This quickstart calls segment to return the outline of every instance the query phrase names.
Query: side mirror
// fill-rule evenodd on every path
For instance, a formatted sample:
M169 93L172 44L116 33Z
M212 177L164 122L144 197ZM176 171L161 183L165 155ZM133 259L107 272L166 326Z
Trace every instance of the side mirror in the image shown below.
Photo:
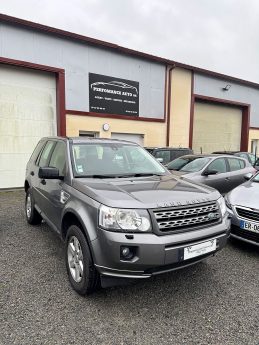
M244 179L246 180L250 180L252 178L253 174L252 173L248 173L244 175Z
M156 158L156 159L159 163L163 163L163 158Z
M204 176L215 175L219 172L216 170L205 170L203 173Z
M59 170L57 168L51 167L40 167L39 169L38 176L39 178L44 179L62 179L64 178L59 175Z

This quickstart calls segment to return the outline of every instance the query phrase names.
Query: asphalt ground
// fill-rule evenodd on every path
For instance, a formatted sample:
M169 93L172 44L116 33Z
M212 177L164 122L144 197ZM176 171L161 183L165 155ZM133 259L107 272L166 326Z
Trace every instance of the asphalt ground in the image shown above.
M83 344L122 344L126 345L199 344L225 345L230 344L259 345L259 249L240 243L229 243L226 248L204 262L188 268L159 276L127 286L104 289L88 297L81 297L72 290L68 281L65 268L63 243L55 233L45 224L38 226L27 226L24 215L24 193L20 191L14 192L0 192L0 345L25 344Z

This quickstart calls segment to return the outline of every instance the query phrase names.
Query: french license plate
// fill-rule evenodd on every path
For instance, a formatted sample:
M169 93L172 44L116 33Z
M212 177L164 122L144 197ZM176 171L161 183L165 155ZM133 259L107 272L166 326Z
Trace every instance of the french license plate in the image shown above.
M203 255L216 250L216 239L214 239L194 245L190 246L184 248L184 260L190 259L195 257Z
M246 230L254 232L259 233L259 224L253 223L254 222L249 222L241 220L240 223L240 228Z

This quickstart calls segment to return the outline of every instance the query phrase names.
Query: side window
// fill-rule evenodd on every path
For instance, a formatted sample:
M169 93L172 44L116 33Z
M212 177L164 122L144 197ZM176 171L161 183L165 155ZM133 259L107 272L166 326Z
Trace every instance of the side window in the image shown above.
M52 154L49 164L50 167L54 167L58 169L59 170L59 174L60 176L64 176L66 171L66 151L64 142L58 141Z
M48 164L49 159L51 151L55 144L55 141L48 141L43 150L38 163L39 167L46 167Z
M163 164L165 164L169 163L171 159L170 158L170 151L168 150L160 150L162 151L157 151L155 154L155 158L162 158L163 160Z
M236 158L228 158L227 157L230 168L230 171L234 171L242 169L245 167L245 163L241 160Z
M227 172L226 162L224 158L217 158L219 159L215 159L208 167L208 170L215 170L219 173L223 173Z

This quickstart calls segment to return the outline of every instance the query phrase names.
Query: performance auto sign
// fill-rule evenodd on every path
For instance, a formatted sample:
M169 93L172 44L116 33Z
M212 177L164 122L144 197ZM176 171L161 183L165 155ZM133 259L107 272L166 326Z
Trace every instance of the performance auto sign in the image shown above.
M131 116L139 116L139 83L134 81L125 80L123 79L110 77L92 73L89 73L89 106L90 112L112 114L124 115Z

